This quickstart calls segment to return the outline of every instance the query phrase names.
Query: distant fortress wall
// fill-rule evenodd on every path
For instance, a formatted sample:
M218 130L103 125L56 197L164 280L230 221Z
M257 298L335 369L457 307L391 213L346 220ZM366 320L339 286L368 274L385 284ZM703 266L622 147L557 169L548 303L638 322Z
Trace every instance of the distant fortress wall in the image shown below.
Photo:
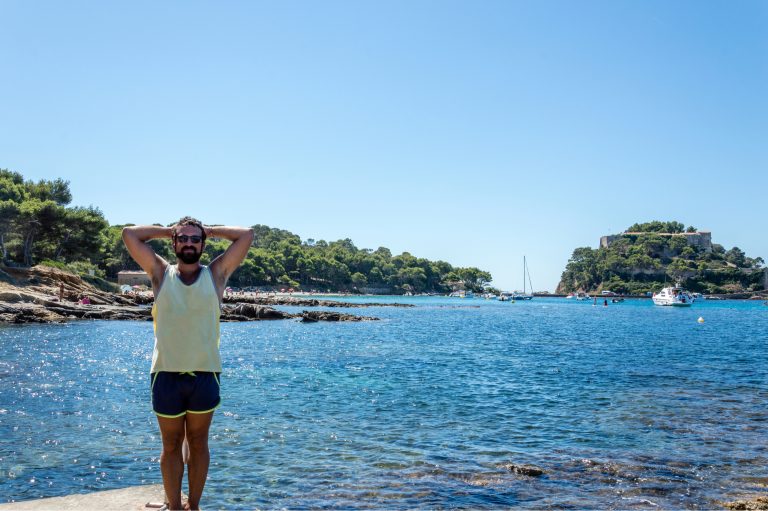
M600 247L605 248L618 239L627 236L642 236L655 235L665 237L684 236L689 245L697 247L701 250L708 253L712 252L711 232L707 231L701 231L692 233L669 233L647 232L626 232L619 234L602 236L600 239Z

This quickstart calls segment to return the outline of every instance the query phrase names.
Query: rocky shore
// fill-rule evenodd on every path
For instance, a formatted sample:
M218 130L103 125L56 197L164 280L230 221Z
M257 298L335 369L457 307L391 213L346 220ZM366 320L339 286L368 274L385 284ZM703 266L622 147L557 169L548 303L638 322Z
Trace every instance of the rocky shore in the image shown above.
M768 511L768 496L756 496L752 498L730 502L723 502L722 505L727 509L737 511Z
M57 323L80 319L123 320L151 320L151 305L153 301L151 293L119 294L103 291L84 281L78 276L56 269L43 266L37 266L30 268L0 268L0 323ZM308 299L282 296L266 297L230 294L225 297L221 317L221 321L246 321L296 319L306 322L331 321L373 321L379 318L324 311L303 311L299 313L290 313L273 308L279 305L303 307L344 307L405 306L401 304L355 304L335 301ZM77 299L86 295L91 304L80 304Z

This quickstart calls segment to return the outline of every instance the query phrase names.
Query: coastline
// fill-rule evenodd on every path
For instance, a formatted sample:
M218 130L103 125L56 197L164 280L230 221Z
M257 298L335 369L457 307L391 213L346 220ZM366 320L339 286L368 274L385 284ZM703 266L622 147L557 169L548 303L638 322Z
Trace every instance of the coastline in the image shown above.
M30 268L5 268L0 283L0 323L58 323L80 319L123 320L151 321L151 305L154 299L151 292L133 291L127 294L119 294L101 290L86 282L78 276L53 268L42 266L37 266ZM274 307L280 306L320 308L415 307L408 303L389 303L329 300L324 298L349 298L398 296L394 295L354 295L346 293L258 292L231 292L227 291L222 301L222 321L245 321L295 319L308 322L325 321L374 321L378 318L340 313L333 313L314 310L295 313L283 311ZM765 300L768 296L765 291L727 295L712 295L703 299L728 300ZM598 300L619 298L648 300L652 297L644 295L599 295L589 296ZM536 298L563 298L568 295L554 293L533 293ZM85 304L78 300L87 296L89 303Z
M0 282L0 323L18 324L27 323L59 323L83 319L151 321L152 292L132 292L128 294L118 294L98 289L77 276L49 267L36 266L28 269L12 268L5 272L9 279ZM343 308L388 307L414 307L409 304L354 303L298 297L290 293L270 293L263 296L257 293L226 293L222 302L221 318L222 322L296 319L306 322L329 321L377 321L376 317L354 315L345 313L314 310L304 310L298 313L285 312L275 306ZM87 297L89 304L82 303L81 297Z

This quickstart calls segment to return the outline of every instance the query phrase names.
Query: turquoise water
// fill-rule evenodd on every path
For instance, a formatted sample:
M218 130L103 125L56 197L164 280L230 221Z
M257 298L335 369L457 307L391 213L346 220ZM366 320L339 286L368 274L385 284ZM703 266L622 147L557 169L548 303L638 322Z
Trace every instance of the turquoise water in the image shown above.
M660 308L640 299L604 306L553 298L514 303L471 299L387 297L376 301L415 303L415 308L340 309L349 313L381 317L380 322L307 324L289 321L222 324L223 402L212 425L212 465L202 505L207 509L302 508L433 508L628 509L710 508L718 502L765 490L768 446L768 308L760 302L701 302L688 309ZM152 341L151 322L100 322L0 327L0 501L22 500L161 482L158 461L160 441L149 403L149 369ZM540 478L511 473L508 464L532 464L546 471Z

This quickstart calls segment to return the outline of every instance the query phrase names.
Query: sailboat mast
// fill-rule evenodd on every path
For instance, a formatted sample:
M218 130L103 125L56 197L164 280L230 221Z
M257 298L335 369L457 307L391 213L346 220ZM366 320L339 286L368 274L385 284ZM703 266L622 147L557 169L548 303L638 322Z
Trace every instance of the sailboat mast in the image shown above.
M524 294L526 294L526 257L524 254L524 266L523 270L524 276L523 274L524 290Z
M530 277L530 273L528 269L527 270L527 265L526 263L525 268L527 274L529 287L531 288L531 294L533 294L533 288L532 283Z

